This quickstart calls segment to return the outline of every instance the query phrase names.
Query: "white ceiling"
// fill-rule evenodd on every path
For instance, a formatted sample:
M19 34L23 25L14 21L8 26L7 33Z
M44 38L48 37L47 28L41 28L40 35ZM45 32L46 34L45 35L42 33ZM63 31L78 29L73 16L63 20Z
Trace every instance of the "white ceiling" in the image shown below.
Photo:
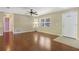
M67 9L69 9L69 7L0 7L0 12L7 12L11 13L20 14L28 15L28 11L30 11L30 9L33 9L37 12L38 16L41 15L47 14L53 12L59 11Z

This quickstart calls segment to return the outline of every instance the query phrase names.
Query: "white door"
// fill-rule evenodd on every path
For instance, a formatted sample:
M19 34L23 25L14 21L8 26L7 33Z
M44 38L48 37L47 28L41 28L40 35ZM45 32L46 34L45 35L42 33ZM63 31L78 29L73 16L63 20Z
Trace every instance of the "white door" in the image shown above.
M73 11L69 11L71 12L67 12L62 15L62 32L63 36L72 37L73 38L77 38L77 12Z

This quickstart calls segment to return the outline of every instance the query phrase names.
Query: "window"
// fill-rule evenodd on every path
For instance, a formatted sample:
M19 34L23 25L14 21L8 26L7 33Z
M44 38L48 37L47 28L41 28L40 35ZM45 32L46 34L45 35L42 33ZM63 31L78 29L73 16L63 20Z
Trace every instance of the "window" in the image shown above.
M47 18L45 24L46 27L49 27L50 25L50 18Z
M40 23L43 28L44 26L44 19L41 19L41 23Z
M50 18L44 18L46 19L41 19L40 26L45 27L50 27Z

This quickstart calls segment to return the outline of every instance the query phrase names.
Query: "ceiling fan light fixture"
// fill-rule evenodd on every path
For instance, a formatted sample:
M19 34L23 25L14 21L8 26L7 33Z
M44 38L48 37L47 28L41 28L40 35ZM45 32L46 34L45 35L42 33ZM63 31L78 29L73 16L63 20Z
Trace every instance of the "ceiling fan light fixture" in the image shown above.
M38 15L36 11L34 9L30 9L30 11L28 12L31 16L36 15Z

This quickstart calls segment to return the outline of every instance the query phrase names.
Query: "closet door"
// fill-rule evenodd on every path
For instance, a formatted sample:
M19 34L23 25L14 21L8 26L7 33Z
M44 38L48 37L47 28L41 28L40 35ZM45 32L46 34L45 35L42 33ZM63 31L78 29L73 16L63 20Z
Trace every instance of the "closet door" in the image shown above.
M77 36L77 12L75 11L71 11L64 13L62 16L62 32L63 36L71 37L72 38L76 38Z

